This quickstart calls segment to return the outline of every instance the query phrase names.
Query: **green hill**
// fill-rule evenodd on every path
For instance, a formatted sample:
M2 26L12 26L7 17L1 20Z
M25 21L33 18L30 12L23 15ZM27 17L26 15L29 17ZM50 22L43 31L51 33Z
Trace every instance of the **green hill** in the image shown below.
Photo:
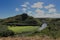
M30 16L25 13L22 13L24 14L14 16L12 17L7 18L0 21L2 24L7 25L36 25L34 26L39 25L40 21L36 20L34 20L36 19ZM39 22L39 23L38 24L38 22Z
M9 25L16 26L29 26L27 25L32 26L41 26L41 23L42 25L45 21L47 23L48 27L45 29L41 31L37 32L34 33L38 33L40 35L41 34L42 35L46 35L54 37L54 38L59 37L60 37L60 18L35 18L26 14L27 13L24 13L22 14L11 17L0 20L0 24L4 25L8 25L9 27ZM44 20L44 21L43 22L43 20Z

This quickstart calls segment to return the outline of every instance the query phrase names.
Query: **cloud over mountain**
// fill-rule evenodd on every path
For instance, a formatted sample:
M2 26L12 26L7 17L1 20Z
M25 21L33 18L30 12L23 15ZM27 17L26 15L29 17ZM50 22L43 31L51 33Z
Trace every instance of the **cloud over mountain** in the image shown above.
M24 7L21 9L25 12L26 10L29 16L30 15L36 18L43 18L47 17L50 18L54 18L52 17L56 18L60 17L60 16L59 12L58 14L56 8L54 4L49 4L47 5L43 2L36 2L32 4L28 2L24 2L26 3L20 6ZM29 5L29 6L28 7L28 5ZM32 12L31 13L31 11L32 11Z
M42 2L39 2L35 3L30 7L35 8L43 8L43 4L45 3Z

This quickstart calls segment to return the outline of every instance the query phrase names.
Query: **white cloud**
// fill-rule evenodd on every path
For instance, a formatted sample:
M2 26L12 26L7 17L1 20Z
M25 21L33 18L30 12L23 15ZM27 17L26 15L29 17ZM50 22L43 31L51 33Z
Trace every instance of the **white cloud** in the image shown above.
M36 9L35 12L37 13L32 16L35 17L39 18L44 16L45 14L44 15L45 11L44 10Z
M39 2L35 3L30 7L35 8L43 8L43 4L45 3L42 2Z
M26 2L22 5L20 6L25 7L29 7L27 6L31 3L27 2Z
M28 11L29 14L33 13L31 12L33 11Z
M22 11L25 12L26 12L27 9L26 8L22 8Z
M51 4L47 5L49 6L45 6L45 9L49 10L48 11L48 13L52 13L53 14L57 12L56 7L55 9L55 5Z
M28 11L28 13L27 14L31 16L32 16L32 11Z
M32 15L33 17L38 18L59 18L60 16L60 14L56 13L56 9L52 8L51 10L50 8L48 12L53 13L51 14L47 13L46 15L46 12L43 10L37 9L35 10L36 14Z
M28 7L27 6L26 4L24 4L20 6L24 7Z
M54 8L56 6L52 4L48 4L50 5L44 7L47 9Z
M37 14L33 15L33 17L38 18L60 18L60 14L56 13L54 14L45 14L47 15L41 14Z
M48 10L50 14L51 13L56 13L56 9L54 8L52 8Z
M27 6L31 3L27 2L26 2L22 5L21 6L23 7L22 10L24 12L28 11L26 10L29 9L31 8Z
M59 18L60 16L60 14L58 14L56 9L55 6L56 5L50 4L46 6L43 6L44 3L43 2L39 2L35 3L32 5L31 6L29 2L25 2L24 5L20 5L23 7L22 10L24 12L28 11L27 14L36 18ZM30 9L33 10L31 8L35 9L35 11L29 11ZM28 7L28 5L29 5L29 6ZM38 9L36 9L36 8L37 8ZM45 9L46 9L46 10L45 11ZM34 13L35 13L35 14L34 15ZM51 14L50 15L50 13L51 13Z
M60 16L60 14L59 13L56 13L52 14L47 14L46 16L49 18L59 18Z
M35 12L40 14L44 14L44 11L39 9L36 9Z
M19 11L19 8L14 9L17 11Z

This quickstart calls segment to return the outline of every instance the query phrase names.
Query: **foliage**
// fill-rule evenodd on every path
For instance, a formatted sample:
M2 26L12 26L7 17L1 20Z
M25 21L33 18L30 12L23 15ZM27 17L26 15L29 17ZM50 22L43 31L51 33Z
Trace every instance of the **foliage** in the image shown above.
M5 31L1 32L0 31L0 36L3 37L13 36L14 34L14 32L10 30Z
M53 19L49 21L48 19L48 27L45 29L41 31L41 34L47 35L52 37L55 38L60 37L60 21L59 23L60 20L58 19Z

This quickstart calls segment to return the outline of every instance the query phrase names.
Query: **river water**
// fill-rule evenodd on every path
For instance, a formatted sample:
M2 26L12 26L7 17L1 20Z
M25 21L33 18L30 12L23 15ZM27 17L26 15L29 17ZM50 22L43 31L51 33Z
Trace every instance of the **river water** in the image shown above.
M43 23L39 29L38 30L40 31L46 28L47 27L47 23Z

